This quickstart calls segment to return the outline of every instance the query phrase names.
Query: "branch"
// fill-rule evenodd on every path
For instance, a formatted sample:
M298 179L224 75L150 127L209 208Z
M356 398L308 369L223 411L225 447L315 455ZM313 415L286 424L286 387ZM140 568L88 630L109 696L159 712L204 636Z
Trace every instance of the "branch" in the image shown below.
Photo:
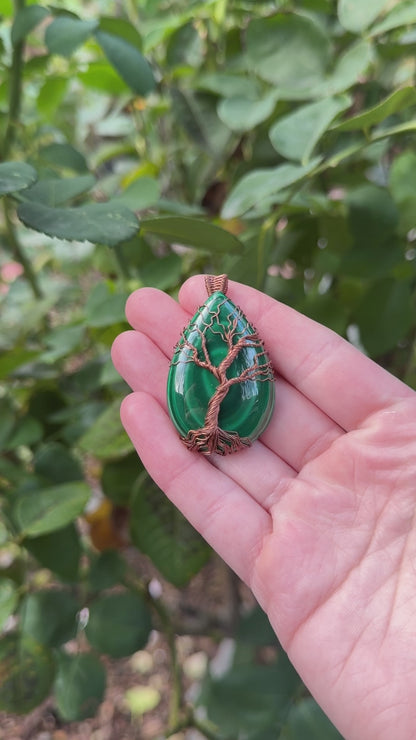
M167 737L171 737L180 733L184 730L193 728L195 729L208 740L221 740L221 736L218 732L216 726L208 720L197 717L194 712L192 707L188 707L187 713L182 720L178 722L175 726L169 729Z
M16 131L19 121L21 104L24 40L22 40L13 45L12 60L10 71L10 79L8 117L5 135L2 150L2 154L4 161L8 156L14 142ZM14 0L15 9L14 20L19 12L25 7L25 0Z
M182 350L186 349L190 350L191 354L192 355L185 360L186 363L190 362L201 368L206 369L213 374L216 379L220 381L218 369L211 361L206 343L205 332L198 327L193 327L193 331L197 331L200 337L202 350L205 360L200 359L198 352L198 348L189 341L183 332L181 339L178 344L178 350L182 351ZM179 363L184 361L179 358L176 360L171 362L172 365L178 365Z
M176 646L176 639L173 624L167 609L161 600L152 597L148 589L136 575L132 569L129 569L123 581L126 586L135 590L149 603L158 616L169 648L172 680L172 684L169 707L169 728L174 727L179 723L181 712L184 702L181 667L179 663Z
M44 295L30 261L26 255L24 250L17 237L12 219L9 210L10 199L7 196L3 198L3 207L6 230L9 244L12 248L15 259L22 265L24 271L24 275L31 287L33 293L36 298L41 299L45 296Z
M257 333L253 333L253 334L242 337L232 346L228 354L220 364L218 368L220 374L225 373L241 350L246 347L252 347L254 348L263 347L263 343Z

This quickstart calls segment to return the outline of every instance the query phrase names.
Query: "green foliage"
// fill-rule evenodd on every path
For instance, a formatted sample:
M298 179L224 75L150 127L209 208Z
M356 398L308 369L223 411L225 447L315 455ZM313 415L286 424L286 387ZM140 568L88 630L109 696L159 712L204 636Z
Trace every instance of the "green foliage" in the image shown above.
M35 592L27 595L21 604L20 627L23 635L29 636L42 645L57 647L75 637L76 631L76 616L79 606L77 600L66 590L48 589Z
M25 225L48 235L68 240L87 240L113 246L132 237L138 229L137 221L132 213L126 208L104 204L92 204L76 208L54 208L44 205L41 201L22 203L18 208L18 216Z
M49 693L54 676L54 666L52 654L48 648L29 637L15 632L10 632L0 639L0 709L19 714L27 713L43 701Z
M74 482L43 488L37 488L19 493L16 497L12 508L11 515L17 529L22 537L34 537L58 530L72 521L83 511L91 491L85 482Z
M142 474L136 482L134 494L131 503L131 537L134 544L144 553L149 556L164 577L177 587L185 586L209 559L210 551L208 547L182 515L147 476Z
M414 55L416 12L414 0L338 0L289 0L283 3L227 1L158 3L72 2L70 12L56 5L1 1L0 192L3 207L0 225L0 511L0 623L0 709L21 714L32 710L52 692L58 712L66 722L94 715L103 698L106 678L100 655L125 656L146 645L152 624L166 633L172 654L171 734L186 722L203 732L204 725L183 700L172 627L179 618L148 591L143 574L131 567L125 536L177 588L185 586L210 558L209 548L149 479L121 426L118 406L127 389L111 366L110 349L114 337L125 328L125 300L131 291L146 284L176 295L181 282L196 271L227 272L230 277L253 285L343 334L393 373L416 389L416 178ZM308 694L275 641L263 614L257 610L248 618L225 626L233 636L234 656L221 676L209 668L201 692L209 737L263 740L339 737ZM259 653L266 646L276 652L268 662ZM199 617L206 632L206 613Z
M0 164L0 194L2 195L19 191L29 187L33 183L37 180L37 175L35 169L26 163L20 162L4 162Z
M220 738L246 737L250 740L271 740L278 737L282 740L303 740L307 737L323 740L343 740L313 699L304 696L302 683L282 649L278 645L274 635L261 609L257 608L242 619L237 630L231 660L220 676L208 671L203 684L199 701L206 709L209 719L221 729ZM266 663L260 659L261 649L275 647L275 660Z
M138 593L128 590L118 593L105 595L100 597L91 604L88 624L86 628L86 635L90 643L96 650L116 658L127 656L143 648L147 643L151 627L151 616L145 601Z
M54 686L54 693L59 714L63 719L68 721L84 719L95 715L103 699L106 685L106 676L104 668L98 658L91 653L82 653L74 655L69 655L62 652L58 658L58 666Z

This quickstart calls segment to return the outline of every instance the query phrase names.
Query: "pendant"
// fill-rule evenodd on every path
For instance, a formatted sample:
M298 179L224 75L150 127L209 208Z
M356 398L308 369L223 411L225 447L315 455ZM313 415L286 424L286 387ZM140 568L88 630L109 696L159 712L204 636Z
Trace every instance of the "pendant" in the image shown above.
M167 397L170 416L187 448L208 455L215 452L221 455L227 455L249 446L265 429L270 421L274 406L274 372L259 335L242 312L226 295L228 280L226 275L206 277L205 281L208 297L188 324L175 348L170 367L167 386Z

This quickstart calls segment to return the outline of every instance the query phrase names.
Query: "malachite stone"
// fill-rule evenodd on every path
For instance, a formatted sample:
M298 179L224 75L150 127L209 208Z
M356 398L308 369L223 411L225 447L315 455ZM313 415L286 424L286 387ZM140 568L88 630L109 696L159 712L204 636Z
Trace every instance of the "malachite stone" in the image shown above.
M228 454L251 444L268 426L274 407L274 373L261 340L240 309L221 291L215 290L198 310L184 331L175 349L170 368L167 387L167 396L170 415L182 439L189 448L207 454L213 453Z

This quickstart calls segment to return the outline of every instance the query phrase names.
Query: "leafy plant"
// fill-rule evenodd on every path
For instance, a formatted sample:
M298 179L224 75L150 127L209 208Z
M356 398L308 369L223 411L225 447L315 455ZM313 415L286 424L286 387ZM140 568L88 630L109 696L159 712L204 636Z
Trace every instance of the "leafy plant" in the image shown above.
M144 578L127 564L126 547L137 547L152 560L166 580L181 588L210 558L209 549L149 480L119 423L118 408L126 389L112 367L109 352L114 337L125 328L124 303L129 291L146 284L175 294L182 280L196 271L221 272L263 290L348 337L381 364L416 389L416 286L415 7L409 0L339 0L337 6L328 0L225 0L125 3L72 1L69 8L22 0L0 2L2 22L0 105L2 223L0 235L0 295L2 326L0 341L0 555L0 709L27 713L52 692L59 713L67 722L93 715L105 695L105 673L99 654L128 655L146 644L152 624L166 633L172 660L172 693L167 735L191 725L210 738L332 738L338 735L305 690L257 611L234 632L234 622L223 626L223 634L234 634L234 656L220 678L209 670L201 691L207 723L184 700L174 634L176 615L150 593ZM259 659L259 633L274 644L273 660L265 666ZM119 523L128 519L131 545ZM120 620L119 634L112 631L113 618ZM90 498L96 510L84 514Z

